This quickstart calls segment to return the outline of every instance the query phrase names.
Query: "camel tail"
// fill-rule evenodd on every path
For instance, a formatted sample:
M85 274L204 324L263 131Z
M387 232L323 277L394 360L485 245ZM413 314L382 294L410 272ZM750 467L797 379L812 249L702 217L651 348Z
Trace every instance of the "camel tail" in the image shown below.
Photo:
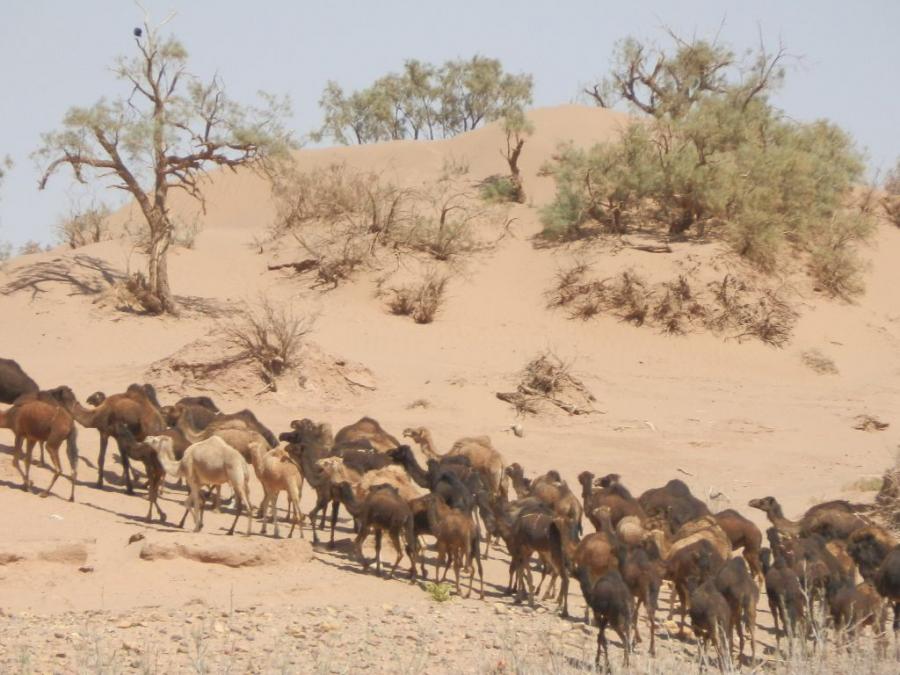
M66 440L66 451L69 462L74 473L77 470L79 455L77 444L77 427L73 424L72 428Z

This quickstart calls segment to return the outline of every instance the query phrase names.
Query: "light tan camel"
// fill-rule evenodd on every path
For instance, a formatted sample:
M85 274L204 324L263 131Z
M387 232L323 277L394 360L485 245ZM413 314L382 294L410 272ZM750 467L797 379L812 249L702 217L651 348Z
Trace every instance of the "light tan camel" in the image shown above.
M173 443L171 438L164 436L149 436L143 441L156 451L160 462L167 473L175 477L183 477L189 486L190 494L186 503L186 511L178 527L182 527L190 509L195 523L195 532L202 528L203 499L201 492L202 486L213 485L230 484L238 500L235 518L227 534L232 535L243 508L247 510L247 535L251 534L251 508L249 498L249 483L250 471L247 463L238 451L231 447L221 438L214 436L189 446L180 461L174 459Z
M257 442L250 445L251 460L255 472L264 490L264 496L259 508L263 521L261 533L266 534L265 512L267 506L271 506L271 517L276 538L280 538L277 515L277 497L282 490L288 493L289 511L292 511L292 525L289 536L291 536L295 525L300 529L300 536L303 537L302 522L304 517L300 509L300 500L302 493L303 474L284 448L269 449L268 445Z

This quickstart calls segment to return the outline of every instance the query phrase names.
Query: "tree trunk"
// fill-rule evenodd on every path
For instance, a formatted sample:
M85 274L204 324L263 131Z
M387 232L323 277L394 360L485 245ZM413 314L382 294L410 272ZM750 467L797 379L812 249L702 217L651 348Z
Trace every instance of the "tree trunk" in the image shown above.
M150 222L151 240L148 255L148 289L150 293L158 302L162 313L177 313L175 303L171 293L168 276L167 255L171 239L171 225L165 215L152 219L156 222Z

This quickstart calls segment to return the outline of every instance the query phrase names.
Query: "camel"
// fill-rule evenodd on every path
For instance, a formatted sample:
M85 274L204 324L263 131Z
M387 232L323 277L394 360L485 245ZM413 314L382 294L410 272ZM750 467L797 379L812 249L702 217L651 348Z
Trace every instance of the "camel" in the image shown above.
M231 536L243 509L247 510L247 536L251 534L251 508L249 498L249 482L250 472L247 463L238 451L231 447L221 438L214 436L189 446L180 460L175 460L172 440L165 436L148 436L143 441L156 451L159 460L166 473L178 477L183 477L189 486L190 494L186 502L186 510L178 527L183 527L188 511L192 513L196 532L202 528L203 499L201 493L201 488L206 485L230 484L238 500L235 518L228 532Z
M293 510L292 523L289 538L293 532L295 524L299 529L303 538L302 522L303 516L300 506L303 477L299 468L283 448L268 449L267 443L255 442L250 444L251 463L264 491L264 496L259 510L263 515L262 534L266 534L265 509L270 504L275 537L280 538L277 516L277 497L282 490L287 492L290 506Z
M114 437L116 424L120 422L126 425L137 440L142 441L147 436L161 433L165 428L163 420L153 401L155 394L147 395L139 385L132 385L127 393L114 395L107 397L100 392L93 394L88 398L88 402L96 407L89 409L79 403L71 389L65 386L61 393L62 405L79 424L86 428L96 428L100 435L100 449L98 459L98 487L103 487L105 458L109 438ZM122 462L127 494L133 494L131 471L128 455L119 448L119 452Z
M435 537L438 556L435 562L435 580L438 580L438 572L441 562L445 563L444 575L441 581L445 580L452 563L455 579L455 588L457 595L461 595L460 582L460 568L470 569L469 588L465 598L471 597L476 565L480 580L480 599L484 599L484 585L483 572L480 554L480 530L471 515L447 506L441 498L430 499L428 507L429 534Z
M593 473L585 471L578 475L579 482L582 486L582 497L585 515L598 532L601 524L594 516L595 510L602 505L610 508L610 515L612 526L617 526L620 520L627 516L635 516L642 524L647 516L640 504L620 482L618 475L612 474L600 479L602 486L596 487Z
M448 452L444 455L438 454L430 431L424 427L404 429L403 436L410 438L417 443L426 457L440 461L446 456L465 456L470 460L471 466L482 474L485 485L492 494L499 494L508 495L508 479L504 471L505 462L500 454L492 445L490 438L486 436L462 438L456 441Z
M54 476L41 497L47 497L56 481L62 473L59 455L59 446L66 440L66 451L71 469L71 488L69 501L73 501L77 475L78 456L77 439L77 429L71 416L62 407L38 400L30 400L0 413L0 427L11 429L15 435L15 447L13 463L23 479L23 489L27 491L30 487L30 470L33 447L38 442L45 442L53 466ZM26 443L25 462L25 472L21 470L19 464L23 443Z
M39 388L35 381L27 375L17 362L10 359L0 358L0 403L13 404L18 398L24 394L32 393L36 394Z
M158 498L165 473L160 462L157 454L150 446L143 442L138 442L126 423L116 422L113 433L121 454L131 461L142 462L147 478L147 483L149 507L146 519L148 523L152 521L153 509L156 508L160 518L160 522L166 523L166 515L159 505ZM167 435L173 442L173 456L179 460L187 446L181 446L174 437Z
M713 515L717 522L726 534L731 542L733 551L743 547L742 555L746 560L754 577L762 579L763 575L761 562L759 556L762 539L762 535L758 527L751 521L733 509L727 509Z
M398 440L383 429L377 421L369 417L362 417L358 421L339 430L334 439L334 445L338 446L356 443L360 441L367 441L376 452L386 452L401 445Z
M338 486L341 501L359 523L359 531L353 545L354 553L363 565L364 569L368 569L370 562L366 560L362 552L362 546L369 534L374 530L376 551L376 574L381 577L381 542L383 532L387 531L397 555L388 577L392 577L405 551L410 560L410 581L416 581L416 547L414 529L414 518L408 502L401 497L392 485L375 485L363 498L359 499L350 484L342 481ZM401 535L405 540L405 548L400 545Z
M410 501L423 495L422 491L414 484L412 480L402 467L391 464L379 469L361 474L346 465L341 457L331 456L318 460L317 465L335 486L345 481L350 484L358 495L365 494L373 486L381 484L388 484L394 487L403 499Z
M523 468L517 463L513 463L506 468L504 473L511 479L514 488L519 498L534 497L546 504L556 515L567 519L576 526L576 531L579 537L582 531L581 523L583 511L581 504L576 496L556 471L551 471L526 483Z
M204 397L189 399L183 399L173 406L167 406L162 409L166 422L170 425L179 429L188 437L198 437L222 429L241 429L254 431L263 437L269 447L275 447L279 444L273 433L258 420L252 411L245 409L235 413L226 414L215 411L211 408L212 402L204 403Z
M799 521L792 521L784 517L781 506L774 497L769 496L751 500L748 505L763 511L776 529L782 534L792 536L807 536L811 534L818 534L827 540L834 539L846 540L855 531L868 526L868 522L854 513L850 504L842 500L828 502L811 507Z

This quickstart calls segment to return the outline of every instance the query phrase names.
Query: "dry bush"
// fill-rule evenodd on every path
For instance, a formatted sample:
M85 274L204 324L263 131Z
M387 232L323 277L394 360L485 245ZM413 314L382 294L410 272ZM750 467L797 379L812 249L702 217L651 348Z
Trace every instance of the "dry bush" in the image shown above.
M11 257L12 253L12 245L8 242L0 242L0 267Z
M393 184L378 173L355 170L339 163L303 173L293 166L282 167L269 176L276 207L276 216L272 234L277 237L287 233L296 240L308 258L300 262L288 264L299 271L316 270L318 284L335 286L348 278L372 257L378 244L387 244L394 240L396 230L412 218L412 192Z
M783 346L790 338L798 315L777 290L754 288L749 282L733 275L726 275L722 280L709 284L706 292L694 289L688 276L682 275L671 281L651 285L636 272L627 270L612 278L601 280L589 279L587 266L583 263L577 263L570 268L559 271L553 286L547 294L549 307L568 307L571 318L589 319L599 314L608 314L637 325L655 325L667 334L684 334L697 327L739 339L752 336L774 346Z
M707 320L707 324L716 331L732 333L732 337L740 340L746 337L754 337L770 345L781 347L790 339L798 314L776 290L766 288L761 290L755 289L748 281L727 273L721 281L713 281L709 285L715 305Z
M468 166L452 162L446 162L437 181L424 187L416 193L413 215L398 235L397 243L412 250L424 252L438 260L445 261L486 248L488 244L479 239L478 232L484 227L501 222L504 229L510 224L504 209L496 205L486 204L478 195L468 177Z
M882 200L882 204L885 214L892 223L898 227L900 227L900 196L896 195L888 195Z
M227 343L241 350L243 356L252 360L259 366L261 376L272 392L277 389L276 380L282 373L298 365L298 357L306 336L312 329L316 317L297 315L290 305L276 305L268 296L261 296L255 307L246 306L243 312L229 323L222 325L223 334Z
M428 271L419 282L402 286L402 287L390 289L391 296L388 301L388 307L393 314L411 316L416 323L423 324L431 323L440 309L444 301L446 288L449 278L434 271Z
M822 374L836 375L839 371L833 360L825 355L817 349L812 349L806 351L801 354L801 358L804 364L817 373Z
M50 246L43 246L38 241L30 240L19 246L18 255L29 255L44 252L50 250Z
M185 223L175 222L172 235L172 243L177 246L187 249L193 249L196 243L196 238L202 230L202 226L197 218L192 221Z
M112 238L108 225L107 220L111 214L111 209L105 204L101 203L82 210L73 210L56 223L56 235L59 242L65 244L74 249L93 243L97 243Z
M500 392L496 394L498 398L515 406L518 414L532 413L537 414L543 411L548 404L574 415L597 412L591 404L597 400L580 379L572 373L572 363L564 361L551 352L546 351L539 354L528 362L518 376L519 383L515 392Z

